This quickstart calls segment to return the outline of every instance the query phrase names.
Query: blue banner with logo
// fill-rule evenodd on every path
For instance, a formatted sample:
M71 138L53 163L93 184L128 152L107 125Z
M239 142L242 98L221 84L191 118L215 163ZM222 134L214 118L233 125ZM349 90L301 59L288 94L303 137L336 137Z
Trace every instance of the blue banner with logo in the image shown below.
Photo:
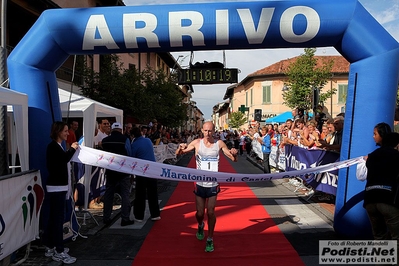
M331 152L319 149L309 150L292 145L285 145L286 171L302 170L339 161L339 153ZM321 191L329 194L336 195L338 180L338 169L330 172L317 173L313 173L307 174L300 176L305 182L315 190Z

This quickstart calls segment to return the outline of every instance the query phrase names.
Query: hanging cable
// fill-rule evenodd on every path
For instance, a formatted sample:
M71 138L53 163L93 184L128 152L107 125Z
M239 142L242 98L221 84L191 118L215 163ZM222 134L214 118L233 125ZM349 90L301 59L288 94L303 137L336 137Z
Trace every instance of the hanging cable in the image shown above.
M193 63L194 54L192 50L190 56L189 68L191 68L193 66L192 61Z
M74 55L74 58L72 72L71 83L69 99L68 104L67 115L66 119L66 123L68 123L69 118L70 110L71 101L73 88L73 84L75 73L76 59L76 55Z
M223 50L223 67L226 68L226 63L225 50Z

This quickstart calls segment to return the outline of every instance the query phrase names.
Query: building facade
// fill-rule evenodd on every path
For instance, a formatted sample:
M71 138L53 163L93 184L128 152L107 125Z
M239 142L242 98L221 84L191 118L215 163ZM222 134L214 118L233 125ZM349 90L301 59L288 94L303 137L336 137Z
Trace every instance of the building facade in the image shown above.
M296 61L297 57L289 59L283 60L255 72L247 76L241 82L227 88L223 99L229 103L229 107L226 112L225 108L214 108L214 116L218 121L214 120L214 122L223 128L228 128L229 114L238 110L242 105L249 109L244 113L247 117L247 123L241 126L245 128L255 119L255 110L260 109L262 114L261 117L261 122L265 123L267 119L291 110L289 107L283 104L283 92L286 88L285 83L288 77L284 74L287 70L289 65ZM335 116L340 113L345 112L346 93L347 93L349 69L349 63L341 56L315 56L320 66L327 60L333 60L333 64L331 73L331 77L320 91L324 92L336 90L335 94L325 102L323 103L331 116Z

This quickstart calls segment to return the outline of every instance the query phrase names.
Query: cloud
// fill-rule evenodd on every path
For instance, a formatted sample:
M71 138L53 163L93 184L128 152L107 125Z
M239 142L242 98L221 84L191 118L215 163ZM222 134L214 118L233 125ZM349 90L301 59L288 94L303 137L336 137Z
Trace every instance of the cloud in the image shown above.
M366 6L365 7L379 23L383 25L386 24L396 21L398 21L399 15L399 4L391 2L393 3L389 6L385 5L376 7L370 6L372 7Z
M398 30L399 20L399 3L395 0L359 0L366 9L396 40L399 40L399 34Z
M399 23L391 23L385 26L385 27L388 32L398 41L399 41Z
M398 21L399 15L399 5L397 4L394 5L383 11L377 15L376 16L377 21L379 21L382 25L388 23L395 21Z

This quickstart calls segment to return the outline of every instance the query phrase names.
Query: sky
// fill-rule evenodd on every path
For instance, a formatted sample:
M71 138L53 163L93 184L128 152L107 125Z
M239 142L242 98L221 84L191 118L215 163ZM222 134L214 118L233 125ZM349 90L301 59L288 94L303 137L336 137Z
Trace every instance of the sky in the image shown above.
M240 71L238 78L239 82L251 73L271 65L285 59L296 57L303 53L303 48L291 48L289 49L269 49L247 50L225 50L225 56L223 56L223 51L197 51L193 52L193 56L192 63L206 61L211 62L216 61L221 62L225 61L227 68L238 68ZM399 42L399 0L358 0L378 22ZM224 102L223 98L227 87L233 84L215 84L211 85L193 85L194 92L191 100L196 102L196 105L204 115L205 120L211 119L212 111L213 107L219 103ZM169 4L196 3L227 2L223 0L212 1L206 0L199 1L195 0L124 0L125 5L146 5ZM187 68L189 64L191 52L175 52L171 53L178 61L182 68ZM333 47L317 48L316 55L340 55Z

